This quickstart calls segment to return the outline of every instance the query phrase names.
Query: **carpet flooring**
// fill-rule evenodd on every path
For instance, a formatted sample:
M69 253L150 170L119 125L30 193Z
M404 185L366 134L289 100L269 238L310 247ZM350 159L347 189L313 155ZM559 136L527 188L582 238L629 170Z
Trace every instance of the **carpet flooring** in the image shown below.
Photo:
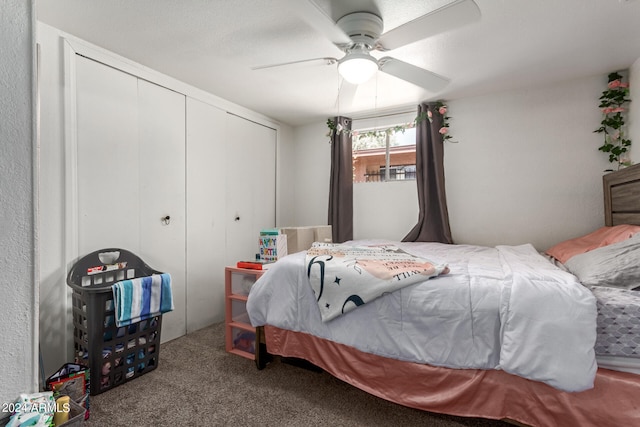
M97 396L90 396L91 415L85 425L99 427L164 426L382 426L484 427L510 426L502 421L455 417L421 411L398 405L370 395L323 372L315 372L282 362L277 358L263 370L257 370L253 361L226 353L224 349L224 325L220 323L161 345L159 365L155 370Z

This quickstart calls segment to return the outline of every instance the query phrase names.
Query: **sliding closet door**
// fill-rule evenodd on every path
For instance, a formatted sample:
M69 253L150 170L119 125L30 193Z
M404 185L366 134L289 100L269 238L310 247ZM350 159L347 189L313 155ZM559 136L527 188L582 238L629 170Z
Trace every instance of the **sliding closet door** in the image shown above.
M188 304L187 319L187 332L194 331L224 319L224 278L225 256L225 198L226 194L225 145L230 141L226 137L226 112L203 102L188 97L187 102L187 281L187 300Z
M81 56L76 56L77 186L78 256L103 248L123 248L136 253L153 268L170 273L172 277L175 311L163 317L162 340L166 341L185 334L186 328L185 311L185 141L184 96Z
M233 115L227 114L227 135L225 145L227 150L226 161L227 189L227 232L226 241L228 265L234 265L239 260L253 259L258 251L258 237L261 229L275 226L276 186L276 130Z
M104 248L123 248L140 254L140 237L138 215L141 201L138 169L140 162L138 143L138 115L137 78L86 58L76 55L77 127L78 252L80 256Z
M175 310L164 315L161 336L163 342L185 335L186 331L185 214L185 96L157 85L138 79L139 150L140 156L136 172L138 174L140 197L139 220L141 255L148 264L158 269L171 274Z

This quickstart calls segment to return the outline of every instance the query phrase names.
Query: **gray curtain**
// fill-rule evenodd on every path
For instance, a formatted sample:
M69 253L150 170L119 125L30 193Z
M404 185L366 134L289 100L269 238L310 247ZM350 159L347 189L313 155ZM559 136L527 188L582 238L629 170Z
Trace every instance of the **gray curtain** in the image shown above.
M353 174L352 151L352 138L350 132L334 132L331 137L331 170L329 199L328 224L332 226L332 236L333 242L340 243L353 239ZM351 130L351 119L339 116L335 117L333 121L336 127L340 126L345 130Z
M418 116L431 110L433 121L426 119L419 122L416 127L416 177L418 194L419 212L418 222L410 232L402 239L406 242L412 242L419 241L430 242L453 243L451 236L446 199L443 157L443 138L439 131L443 124L442 117L437 111L436 103L423 103L418 106Z

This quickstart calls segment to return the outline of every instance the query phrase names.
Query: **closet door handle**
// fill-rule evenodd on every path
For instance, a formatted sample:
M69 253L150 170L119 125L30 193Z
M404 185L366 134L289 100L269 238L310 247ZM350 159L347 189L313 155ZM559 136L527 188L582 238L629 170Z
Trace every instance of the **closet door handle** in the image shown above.
M164 225L169 225L170 223L170 217L171 216L167 215L163 217L162 216L161 220Z

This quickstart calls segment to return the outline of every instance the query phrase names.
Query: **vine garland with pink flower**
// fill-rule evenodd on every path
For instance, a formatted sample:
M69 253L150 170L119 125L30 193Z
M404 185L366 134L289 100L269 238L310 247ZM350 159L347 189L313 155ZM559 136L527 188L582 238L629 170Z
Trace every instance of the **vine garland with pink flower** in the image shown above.
M422 121L427 119L433 123L433 114L430 109L426 112L420 113L413 121L387 128L368 131L364 132L346 129L339 124L337 126L332 119L328 119L326 123L329 129L327 135L330 143L333 136L346 133L354 137L358 136L365 137L375 137L385 133L388 134L399 132L404 133L405 129L413 128ZM442 125L438 132L443 136L443 141L456 142L458 141L451 141L452 136L449 133L449 120L450 118L447 114L448 109L446 105L443 101L437 101L435 105L434 112L442 116Z
M599 108L601 109L603 116L600 127L593 132L604 134L604 144L597 149L608 154L610 163L617 163L617 167L629 166L631 162L628 157L628 153L632 141L625 136L625 122L626 104L632 101L628 98L629 94L629 84L622 82L623 76L617 72L608 74L608 83L607 88L601 95Z
M447 114L448 108L443 102L439 101L436 104L436 110L442 117L442 126L439 130L439 132L443 137L443 141L455 142L457 141L451 141L452 136L449 133L449 121L450 117ZM429 120L432 121L432 117L429 113Z

